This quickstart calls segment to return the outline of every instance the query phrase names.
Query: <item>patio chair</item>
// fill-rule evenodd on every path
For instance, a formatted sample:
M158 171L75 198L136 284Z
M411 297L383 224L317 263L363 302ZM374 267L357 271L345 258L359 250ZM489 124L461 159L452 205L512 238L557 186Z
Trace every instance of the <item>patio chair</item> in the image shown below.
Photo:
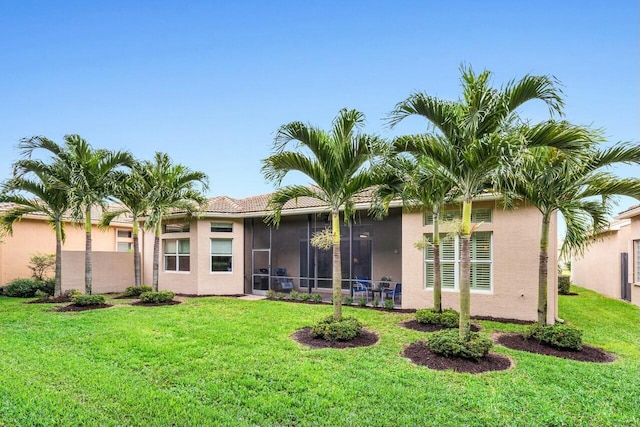
M276 277L276 282L279 286L280 290L284 292L289 292L294 289L294 283L292 279L288 277L286 268L275 268L274 273Z
M393 289L386 290L385 293L386 297L392 297L394 300L394 304L395 302L395 298L396 296L401 297L402 293L402 284L400 283L396 283Z
M353 294L354 298L364 297L368 302L370 286L367 276L356 276L356 281L353 287Z

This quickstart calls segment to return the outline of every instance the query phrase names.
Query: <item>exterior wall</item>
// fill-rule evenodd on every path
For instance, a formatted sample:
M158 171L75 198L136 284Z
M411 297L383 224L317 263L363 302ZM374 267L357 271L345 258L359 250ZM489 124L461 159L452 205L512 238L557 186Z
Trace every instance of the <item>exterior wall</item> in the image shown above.
M475 315L530 320L537 320L537 298L539 247L541 224L541 215L535 207L524 204L514 211L505 211L493 202L475 202L472 208L492 208L492 222L482 224L477 231L493 231L492 256L492 291L471 291L471 314ZM424 226L423 213L413 212L404 212L402 222L403 308L421 308L433 306L433 291L425 288L424 265L424 252L415 248L414 243L422 239L423 234L433 232L433 226ZM548 264L549 277L548 284L548 322L553 322L557 314L557 295L556 254L554 249ZM459 291L443 290L443 307L459 309ZM550 223L549 248L557 247L556 217ZM441 233L448 231L441 226Z
M627 251L629 255L629 271L628 276L631 283L631 302L636 305L640 306L640 281L637 279L638 275L635 256L637 256L634 246L634 240L640 240L640 215L631 218L629 241L627 243Z
M31 272L28 267L29 260L35 253L54 254L56 246L54 232L46 220L38 219L24 219L15 223L13 227L13 234L4 236L0 245L0 286L16 278L23 277L31 277ZM92 245L93 251L115 251L116 245L116 232L118 228L130 230L131 226L121 225L104 230L94 226L92 232ZM63 251L85 251L85 234L84 229L80 224L66 223L65 228L66 239L63 245ZM84 270L84 258L81 266Z
M116 292L123 292L125 288L134 284L134 271L133 254L126 252L106 252L92 251L92 293L97 294ZM85 255L85 251L62 251L62 292L71 289L76 289L84 292L85 286L84 269Z
M244 225L242 219L235 218L191 219L189 232L163 233L160 237L160 250L158 286L159 290L170 290L177 293L192 295L232 295L244 293ZM190 239L190 271L184 272L164 271L163 241L173 239ZM212 238L232 239L232 257L232 272L211 272L211 242ZM153 251L154 237L152 232L147 232L144 237L145 248L143 261L144 279L146 284L152 284ZM233 224L233 232L211 232L210 222L224 222Z
M627 247L630 237L630 227L623 227L618 231L606 232L586 250L583 256L574 258L571 265L571 276L573 284L590 289L613 298L621 299L621 253L628 251ZM629 264L632 264L632 250L629 254Z
M242 294L244 290L244 223L242 219L217 219L202 219L197 221L197 246L196 250L197 262L197 269L191 268L197 278L197 295L229 295ZM232 272L211 272L211 242L212 238L232 239ZM229 223L233 224L232 232L211 232L210 222ZM192 245L192 257L193 255L193 243Z

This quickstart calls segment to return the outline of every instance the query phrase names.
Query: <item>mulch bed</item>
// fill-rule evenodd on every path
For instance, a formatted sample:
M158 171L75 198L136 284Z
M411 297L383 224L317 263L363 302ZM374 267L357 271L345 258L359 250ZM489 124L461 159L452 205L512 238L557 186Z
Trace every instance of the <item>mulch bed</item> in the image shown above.
M306 327L294 333L291 337L296 341L311 348L318 349L328 348L339 349L371 346L378 342L378 335L363 328L361 335L349 341L329 341L322 338L316 338L311 335L311 327Z
M439 325L427 324L420 323L415 320L409 320L401 323L400 322L400 326L410 329L415 330L422 332L434 332L442 330L447 329ZM471 324L471 329L473 332L477 332L481 330L480 326L475 324Z
M161 303L147 303L140 301L132 302L131 305L140 306L152 307L163 306L174 305L181 304L181 301L177 301L173 300L172 301Z
M431 369L438 370L452 370L462 373L469 373L476 374L485 372L507 370L512 366L512 361L506 356L490 353L482 359L477 361L462 358L441 356L432 352L427 348L424 342L420 341L407 346L404 352L404 356L408 358L415 364L425 366Z
M110 304L91 305L85 306L79 306L72 304L69 305L53 308L52 311L63 312L76 312L92 310L112 307L114 306Z
M59 303L67 303L71 302L71 298L68 296L60 296L56 297L47 297L25 302L25 304L38 304Z
M521 334L511 333L499 335L496 340L498 344L511 349L525 351L533 353L580 361L600 363L608 363L616 360L615 356L601 349L586 345L583 345L581 350L577 351L569 350L563 350L541 343L534 339L524 339Z

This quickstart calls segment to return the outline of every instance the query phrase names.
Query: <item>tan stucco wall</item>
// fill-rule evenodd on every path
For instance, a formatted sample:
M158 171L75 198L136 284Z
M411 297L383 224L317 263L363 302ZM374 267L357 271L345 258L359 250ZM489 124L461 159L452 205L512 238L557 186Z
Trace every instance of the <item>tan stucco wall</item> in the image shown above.
M24 219L13 225L13 234L4 236L0 245L1 250L0 265L0 286L18 277L31 277L31 272L28 267L29 260L36 253L55 254L55 235L51 227L45 220L31 219ZM116 243L116 228L132 228L125 226L112 227L106 230L100 229L94 225L92 232L92 247L94 251L115 251ZM65 226L66 239L63 245L63 251L85 251L85 235L84 228L76 224L68 223Z
M621 261L621 253L626 252L630 236L630 227L626 226L617 231L609 232L601 235L596 241L592 243L582 256L578 256L573 259L571 266L571 276L573 284L590 289L616 299L621 298L621 275L620 271ZM629 251L629 261L632 261L632 255Z
M92 251L92 293L97 294L115 292L123 292L125 288L134 284L133 254L126 252L110 252ZM76 289L84 292L85 288L85 251L63 251L62 256L62 292L71 289Z
M196 295L227 295L242 294L244 290L244 234L243 219L221 218L212 219L206 218L204 219L192 219L190 223L190 231L182 233L162 233L160 244L159 275L158 286L159 290L170 290L177 293ZM190 272L164 272L163 241L169 239L190 239ZM232 239L233 261L233 272L211 272L211 238ZM153 233L147 232L144 237L145 248L143 262L144 280L146 284L152 284L153 248L154 240ZM233 232L211 232L210 222L224 222L233 224Z
M472 291L471 302L471 315L489 316L527 320L537 320L537 295L539 246L541 223L541 215L537 209L531 206L523 205L514 211L506 211L491 202L475 202L473 208L493 208L492 223L482 224L477 231L493 231L493 253L492 290L487 292ZM402 224L403 308L421 308L433 306L433 291L424 288L424 252L414 247L415 242L420 241L424 233L432 233L433 226L423 226L423 214L404 212ZM555 248L557 247L556 226L556 217L551 221L549 247L554 248L548 264L549 273L548 290L548 322L553 322L557 314L557 284ZM443 290L443 306L459 309L459 291Z

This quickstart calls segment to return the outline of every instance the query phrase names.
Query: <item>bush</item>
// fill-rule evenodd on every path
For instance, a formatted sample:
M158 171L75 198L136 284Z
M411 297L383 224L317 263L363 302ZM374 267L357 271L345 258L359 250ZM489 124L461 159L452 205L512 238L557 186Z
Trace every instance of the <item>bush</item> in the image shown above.
M175 295L172 291L159 291L155 292L151 291L149 292L145 292L140 295L140 301L144 303L164 303L172 301Z
M289 294L289 299L294 300L298 300L300 296L300 293L298 291L292 290Z
M4 291L7 296L14 297L30 298L35 296L37 291L41 291L47 293L47 295L53 294L53 288L50 284L33 279L19 278L14 280L4 286Z
M351 305L352 304L354 300L353 297L347 296L346 296L343 301L343 304L347 305Z
M72 296L72 303L77 306L83 306L100 305L105 303L105 295L91 295L77 294Z
M416 310L416 321L420 323L436 325L446 328L455 328L459 326L459 313L452 309L446 309L441 312L437 312L432 308L428 308L424 309Z
M269 299L275 299L276 295L276 292L273 290L269 289L266 293L266 297Z
M560 275L562 276L558 276L558 290L559 294L564 295L568 295L570 291L570 276L564 276Z
M138 297L143 293L152 291L152 286L142 285L140 286L133 286L127 287L124 293L124 296L134 297Z
M334 316L330 316L311 327L311 333L314 337L332 341L346 341L356 338L362 331L363 326L356 318L350 317L345 317L340 321L335 321Z
M395 305L393 298L388 298L384 300L383 306L388 309L392 309L396 306Z
M311 295L311 301L315 303L321 303L323 299L321 294L317 293L315 293Z
M301 293L300 298L301 301L306 302L310 300L311 299L311 295L310 294L305 292L306 293Z
M284 300L285 298L285 294L282 292L277 292L275 295L276 299L280 300Z
M63 296L67 296L67 297L71 298L76 295L82 295L82 293L80 290L74 289L69 289L63 293Z
M363 307L365 307L367 305L367 301L366 298L363 297L359 297L357 301L358 306Z
M525 339L533 338L542 343L561 349L580 350L582 343L582 331L575 326L563 324L545 325L535 324L530 327L522 334Z
M476 332L470 332L470 339L466 341L460 338L458 330L449 329L434 333L427 339L427 347L433 352L448 357L456 357L477 360L487 355L493 344L490 338Z
M379 305L379 301L377 297L373 299L371 304L372 306L373 307L377 307Z

